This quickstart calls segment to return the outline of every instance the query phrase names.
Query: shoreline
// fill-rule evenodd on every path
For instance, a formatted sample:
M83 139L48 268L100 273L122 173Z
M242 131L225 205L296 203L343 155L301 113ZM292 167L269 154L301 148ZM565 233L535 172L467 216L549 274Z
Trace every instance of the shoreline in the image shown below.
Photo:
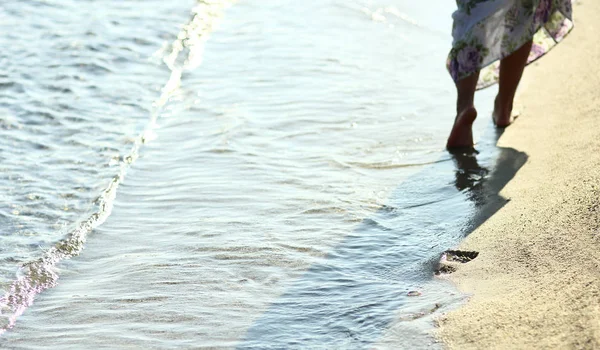
M595 25L600 18L600 3L579 2L574 5L575 28L564 41L543 58L527 67L516 103L522 115L501 136L497 147L510 147L529 156L526 163L499 194L510 201L462 242L457 249L480 252L477 258L460 266L448 277L461 291L471 296L466 304L438 318L437 336L449 348L600 348L600 232L600 100L597 91L600 86L600 47L596 43Z

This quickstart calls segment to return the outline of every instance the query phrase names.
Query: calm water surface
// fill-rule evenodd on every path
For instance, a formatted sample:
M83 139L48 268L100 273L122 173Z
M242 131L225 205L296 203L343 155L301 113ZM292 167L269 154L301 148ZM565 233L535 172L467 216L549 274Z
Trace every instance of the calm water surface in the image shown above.
M450 43L452 2L395 0L241 1L9 0L0 5L0 194L0 347L21 349L72 348L227 348L250 349L333 348L437 348L432 336L433 318L464 300L447 282L432 275L441 253L459 242L476 223L478 208L489 202L478 186L504 157L488 133L477 157L454 158L442 149L452 120L454 89L443 65ZM483 135L490 121L483 117L476 125L476 134ZM477 97L489 105L493 90ZM421 297L407 297L408 291L420 291Z

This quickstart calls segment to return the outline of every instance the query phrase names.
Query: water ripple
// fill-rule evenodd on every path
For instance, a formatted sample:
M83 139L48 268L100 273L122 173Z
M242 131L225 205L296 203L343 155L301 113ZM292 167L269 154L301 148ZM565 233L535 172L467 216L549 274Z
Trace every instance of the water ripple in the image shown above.
M148 141L148 137L165 105L179 85L182 71L195 67L202 53L202 48L188 42L203 42L212 30L215 23L229 3L224 1L211 3L200 3L192 12L192 19L183 29L172 44L170 52L164 59L171 72L171 76L163 88L160 96L153 104L149 124L134 141L133 145L118 164L118 171L101 194L94 202L94 208L89 216L77 223L76 228L68 233L67 237L54 245L38 259L23 264L19 269L16 280L11 282L5 295L0 298L0 315L3 319L3 323L0 327L0 334L13 327L17 319L33 302L36 296L46 289L56 286L59 277L55 266L60 262L78 255L82 251L88 234L102 223L110 216L118 187L123 181L130 166L138 157L141 146ZM70 67L92 76L111 73L111 69L98 62L89 63L87 59L85 63L76 62L66 66L67 71ZM22 149L29 145L36 149L48 149L49 147L29 141L30 135L23 135L23 139L13 138L13 148ZM87 118L74 118L66 115L62 120L68 124L88 122ZM51 86L47 91L63 94L71 91L70 89ZM95 164L81 167L81 162L77 161L80 170L96 173ZM26 214L14 209L11 214L23 218ZM77 171L77 168L63 167L65 172L70 173ZM68 51L74 44L56 48L62 51ZM70 110L70 106L58 103L60 110ZM35 98L39 95L31 90L27 94ZM93 52L100 51L95 48L85 48ZM48 114L48 118L53 118L53 114ZM32 124L28 118L28 125ZM66 163L71 161L67 158Z

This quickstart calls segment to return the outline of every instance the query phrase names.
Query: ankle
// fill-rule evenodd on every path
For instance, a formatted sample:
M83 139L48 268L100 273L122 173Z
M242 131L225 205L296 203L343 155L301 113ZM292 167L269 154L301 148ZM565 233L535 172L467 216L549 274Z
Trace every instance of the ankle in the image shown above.
M458 112L455 123L457 123L463 125L472 125L475 120L477 116L477 112L473 105L468 107L465 107L461 110Z
M474 104L472 103L468 103L466 104L458 104L457 107L457 115L459 115L469 110L475 110Z
M513 106L512 103L512 97L511 99L503 98L499 95L498 95L495 100L494 108L497 113L506 114L510 114L512 111Z

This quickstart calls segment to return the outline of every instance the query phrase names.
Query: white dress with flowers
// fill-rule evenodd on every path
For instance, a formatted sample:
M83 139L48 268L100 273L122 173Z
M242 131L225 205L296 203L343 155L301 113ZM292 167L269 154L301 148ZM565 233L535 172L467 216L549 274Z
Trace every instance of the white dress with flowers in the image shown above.
M478 88L483 88L493 84L498 80L499 60L509 55L533 39L533 45L528 60L528 64L542 56L563 39L573 27L572 16L572 0L457 0L458 9L453 13L453 47L448 57L447 66L452 78L456 81L481 70Z

